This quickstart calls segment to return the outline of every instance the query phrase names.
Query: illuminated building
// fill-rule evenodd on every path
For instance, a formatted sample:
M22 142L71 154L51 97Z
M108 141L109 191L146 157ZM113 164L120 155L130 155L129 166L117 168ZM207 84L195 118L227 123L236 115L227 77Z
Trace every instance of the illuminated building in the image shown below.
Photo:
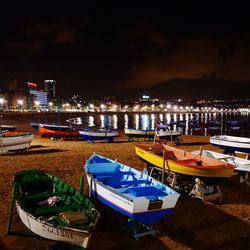
M50 100L52 100L56 98L56 81L54 80L45 80L44 82L45 86L45 90L48 94L49 101Z

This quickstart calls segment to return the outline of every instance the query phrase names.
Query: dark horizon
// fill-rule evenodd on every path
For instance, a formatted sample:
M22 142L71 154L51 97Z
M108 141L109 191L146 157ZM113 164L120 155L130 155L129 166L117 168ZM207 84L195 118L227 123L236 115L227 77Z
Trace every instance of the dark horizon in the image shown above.
M7 88L7 83L14 79L41 83L47 79L53 79L57 81L57 96L69 97L76 93L85 98L100 98L104 96L114 96L125 99L145 92L151 96L166 96L174 98L178 96L191 98L206 97L207 99L219 97L245 98L249 97L247 93L250 86L250 76L248 72L250 63L250 41L248 8L227 3L228 6L207 4L202 3L194 5L190 3L179 4L160 2L156 4L145 3L142 5L138 3L132 5L113 3L109 6L92 2L83 2L81 6L65 6L61 5L41 6L37 8L22 5L7 8L0 18L2 31L0 35L0 74L0 88ZM10 9L12 14L10 19L9 14Z

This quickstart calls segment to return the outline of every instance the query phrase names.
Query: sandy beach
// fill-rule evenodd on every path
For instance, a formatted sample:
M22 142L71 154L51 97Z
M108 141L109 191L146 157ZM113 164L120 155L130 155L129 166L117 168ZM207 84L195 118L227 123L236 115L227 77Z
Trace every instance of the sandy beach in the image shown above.
M155 237L149 236L136 240L129 235L126 225L126 218L97 201L93 201L101 214L101 218L91 240L89 249L184 249L250 249L250 187L244 183L240 183L238 176L234 176L220 184L224 202L213 205L205 205L199 200L183 195L179 198L173 214L164 218L154 225ZM50 241L39 237L31 233L21 222L15 212L13 218L11 235L6 235L6 229L12 186L12 178L17 171L28 169L41 169L54 175L76 188L79 186L79 177L84 175L83 167L87 158L94 152L141 170L147 165L138 159L135 153L134 145L146 143L142 141L128 142L127 138L121 133L113 143L98 142L90 144L84 141L69 141L59 140L55 141L41 137L31 127L29 123L35 120L33 116L16 116L12 115L5 117L3 124L11 124L18 125L18 130L34 132L34 138L30 149L25 152L9 153L0 155L0 181L1 185L0 206L0 249L65 249L57 246L56 242ZM222 152L209 144L209 137L204 136L183 136L183 143L179 147L188 151L196 150L201 148ZM88 187L85 177L84 188L84 193L88 195ZM153 142L145 142L149 144Z

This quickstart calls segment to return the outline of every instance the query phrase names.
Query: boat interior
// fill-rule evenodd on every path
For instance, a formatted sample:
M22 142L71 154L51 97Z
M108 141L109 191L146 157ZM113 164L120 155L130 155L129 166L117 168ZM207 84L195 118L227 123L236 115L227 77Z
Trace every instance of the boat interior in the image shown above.
M60 213L68 211L75 212L77 211L82 213L87 216L88 220L85 224L74 225L73 228L85 229L89 227L89 222L91 221L92 215L91 209L93 208L91 201L83 196L77 191L66 183L53 176L47 175L46 173L38 172L34 172L29 174L17 176L15 180L18 186L17 195L19 201L22 208L29 213L33 214L34 216L39 217L47 218L52 224L57 225L70 226L60 217Z

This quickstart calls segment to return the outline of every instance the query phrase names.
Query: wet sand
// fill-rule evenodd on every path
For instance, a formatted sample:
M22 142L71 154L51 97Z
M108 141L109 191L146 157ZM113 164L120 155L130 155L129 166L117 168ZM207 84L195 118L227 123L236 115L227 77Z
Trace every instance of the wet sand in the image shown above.
M239 178L235 176L223 182L220 186L223 196L223 202L212 205L205 205L199 200L183 195L179 198L173 214L165 217L154 225L155 235L143 237L135 241L128 232L125 217L97 201L93 201L101 214L101 218L90 242L89 249L183 249L250 249L250 187L243 183L239 183ZM97 142L89 145L86 141L65 141L61 140L55 141L39 137L35 130L30 127L29 122L32 122L33 117L25 116L20 117L10 116L9 120L5 117L3 124L18 124L18 130L36 132L30 149L25 152L9 153L0 155L0 180L1 186L0 193L0 249L47 249L58 245L54 242L33 235L22 223L15 212L13 218L11 235L6 235L6 227L12 187L12 178L16 172L25 169L41 169L54 175L70 184L76 189L79 185L79 177L84 174L83 167L87 158L94 152L133 167L141 171L146 165L138 159L135 153L134 145L146 143L142 141L128 142L127 138L122 134L112 143ZM201 145L205 149L211 149L219 152L221 151L209 144L209 137L201 136L183 136L183 143L179 147L190 151L200 149ZM88 194L88 187L85 178L84 193ZM65 249L59 247L56 249ZM145 142L149 144L153 142Z

